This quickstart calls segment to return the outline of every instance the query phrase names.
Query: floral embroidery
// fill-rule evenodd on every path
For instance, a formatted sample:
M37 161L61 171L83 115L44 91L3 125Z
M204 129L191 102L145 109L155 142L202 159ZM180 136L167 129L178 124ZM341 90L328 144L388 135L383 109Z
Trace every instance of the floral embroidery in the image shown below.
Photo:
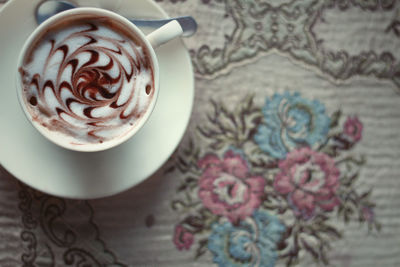
M249 171L246 161L239 155L230 150L225 153L223 160L219 160L217 156L213 154L209 154L199 160L198 166L205 170L199 180L199 197L203 202L204 206L211 210L215 214L227 217L231 222L235 222L239 219L243 219L253 213L254 209L258 208L261 202L260 198L263 193L265 181L261 176L249 176Z
M336 29L334 21L327 21L326 17L334 17L330 13L343 12L349 12L348 16L352 16L351 12L357 9L394 17L387 27L383 26L381 32L376 28L366 27L362 34L368 39L372 40L386 34L393 34L400 37L399 20L396 14L398 7L398 1L392 0L333 0L323 1L309 0L297 1L293 0L269 1L254 1L246 0L226 1L218 0L213 2L213 8L223 8L226 12L223 23L231 23L232 27L227 27L218 34L226 40L223 45L211 44L204 44L191 51L192 61L196 74L204 78L211 78L228 73L234 68L270 53L287 56L292 60L310 67L337 81L343 81L359 76L369 77L379 79L387 79L393 82L398 90L400 86L400 65L397 53L388 49L383 51L365 50L361 46L355 51L348 51L338 43L336 49L330 49L325 45L328 40L319 35L316 26L320 24L329 24L333 33ZM208 34L215 34L210 26ZM211 0L203 0L204 3ZM179 0L169 0L173 2Z
M283 94L275 94L271 99L267 99L266 103L263 109L264 119L265 122L259 126L255 139L260 148L274 158L284 158L287 152L299 146L306 145L313 147L320 144L325 141L329 129L330 119L325 113L325 107L319 102L315 100L313 101L303 98L297 93L291 94L287 92Z
M329 264L328 257L334 241L342 238L342 225L335 222L340 219L346 224L353 220L365 223L369 231L381 229L374 212L375 204L370 200L372 191L364 188L358 183L359 173L365 162L365 158L352 151L362 139L363 125L358 116L349 116L342 121L342 113L339 109L329 115L322 102L302 97L299 93L286 92L267 98L264 108L255 106L252 96L247 97L231 111L222 104L211 101L215 111L208 115L208 122L198 127L199 136L196 140L190 139L188 146L178 152L168 172L178 171L186 176L177 189L177 197L171 203L174 210L186 216L177 224L173 240L178 250L191 249L196 239L195 258L208 253L218 266L274 266L277 260L287 266L296 265L304 256L312 257L317 264Z
M276 244L281 238L281 236L285 229L284 225L275 217L264 211L256 211L253 216L244 220L236 227L229 222L217 223L212 224L212 233L209 238L208 243L208 247L214 256L214 262L222 266L266 266L274 266L277 257L276 248Z
M317 206L325 211L330 211L339 204L339 200L336 194L339 184L339 178L340 172L336 167L333 159L323 153L318 153L306 147L290 152L285 159L279 163L280 172L275 176L274 187L277 192L288 197L288 201L293 205L295 214L301 214L306 218L312 216Z
M186 250L190 248L193 243L194 239L193 234L182 226L183 225L177 225L175 229L174 242L177 248L180 250L186 249Z
M343 133L348 137L351 141L356 142L360 141L362 137L362 133L363 127L362 123L359 121L358 117L354 116L355 117L348 117L344 125Z

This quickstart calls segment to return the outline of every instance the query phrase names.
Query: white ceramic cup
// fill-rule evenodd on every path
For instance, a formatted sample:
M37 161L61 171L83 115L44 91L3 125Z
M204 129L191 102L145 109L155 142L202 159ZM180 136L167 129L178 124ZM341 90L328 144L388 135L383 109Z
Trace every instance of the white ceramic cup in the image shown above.
M49 140L62 147L72 150L86 152L92 152L105 150L116 146L126 141L137 133L143 126L150 116L155 106L160 87L159 82L159 68L157 58L154 49L159 46L181 35L182 29L179 23L174 20L154 31L147 36L137 27L131 22L125 18L113 12L107 10L96 8L88 8L78 8L62 12L50 18L41 24L28 38L23 47L18 60L18 69L23 65L25 57L39 38L61 21L64 22L72 21L78 18L86 18L105 17L109 19L113 22L118 23L128 32L139 39L149 52L150 61L152 66L154 83L154 95L150 104L145 113L138 123L124 135L101 143L88 143L76 145L66 138L64 134L60 134L45 127L33 119L31 114L26 107L27 101L23 99L23 85L20 73L17 71L16 85L18 98L24 112L27 118L38 131Z

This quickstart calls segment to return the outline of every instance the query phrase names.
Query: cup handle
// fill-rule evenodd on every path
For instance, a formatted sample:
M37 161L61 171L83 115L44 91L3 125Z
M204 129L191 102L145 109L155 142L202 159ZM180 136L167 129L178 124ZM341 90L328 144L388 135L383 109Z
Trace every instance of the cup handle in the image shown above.
M182 35L183 31L178 21L174 20L172 21L171 21L159 28L147 35L146 38L149 41L153 48L156 48L169 41L173 39Z

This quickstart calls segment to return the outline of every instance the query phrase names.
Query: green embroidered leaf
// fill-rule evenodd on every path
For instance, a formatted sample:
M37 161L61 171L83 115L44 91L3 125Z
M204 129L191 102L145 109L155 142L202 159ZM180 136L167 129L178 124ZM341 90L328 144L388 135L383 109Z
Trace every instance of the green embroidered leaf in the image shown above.
M187 156L191 156L192 152L194 149L194 142L192 138L189 138L188 144L186 149L183 149L183 153Z
M184 181L181 183L177 189L177 192L181 192L186 190L187 189L191 189L191 190L195 188L196 187L198 183L198 179L190 176L187 176Z
M326 145L320 149L320 151L332 157L338 156L337 155L338 153L334 147L330 145Z
M184 202L183 204L183 201L178 200L174 200L173 202L172 200L171 207L174 210L179 210L185 206L186 206Z
M206 253L207 249L207 247L208 239L203 239L199 241L199 245L196 250L195 259L197 259L201 256Z
M187 186L187 184L183 183L177 188L177 192L180 192L186 190Z
M336 111L332 114L331 119L330 128L334 128L338 126L340 118L342 114L341 110L338 110Z
M202 203L196 199L196 201L193 201L192 197L190 195L187 191L184 191L184 193L182 193L183 197L183 199L177 200L173 200L171 203L171 208L176 211L188 209L198 206L198 205Z
M341 185L347 187L352 187L354 183L357 179L359 175L360 174L356 173L351 176L349 177L346 176L341 179Z
M301 243L302 245L306 250L314 259L318 261L319 257L318 252L309 244L302 238L301 239Z
M164 172L164 174L168 174L174 172L176 169L175 165L172 165L168 167Z
M329 261L327 257L326 253L322 246L320 248L320 258L324 265L329 265Z
M372 192L372 188L367 191L361 194L359 198L361 200L365 200L369 198Z
M317 224L321 224L328 220L330 218L324 214L320 213L321 214L317 214L314 219L315 223Z
M300 261L297 255L295 256L288 256L290 255L286 256L289 259L286 261L286 265L287 267L294 266L298 266L300 262Z
M380 232L382 227L381 223L377 222L375 222L375 227L378 232Z
M340 205L338 208L337 215L338 219L342 214L344 209L344 205Z
M350 220L350 219L354 212L352 208L348 207L345 207L344 212L344 220L346 224L348 224Z
M222 103L218 103L213 100L210 100L214 110L212 113L206 115L209 122L207 125L196 128L200 134L211 142L210 147L215 150L220 150L228 146L241 147L246 142L252 141L251 134L254 133L258 121L260 121L260 108L254 106L253 100L255 96L251 95L242 100L235 108L229 109Z
M204 224L203 223L203 218L202 218L198 216L187 216L182 222L182 223L187 224L193 228L197 231L202 229Z
M327 265L329 262L327 256L326 257L327 250L330 246L329 243L330 240L326 238L326 235L333 235L336 240L340 235L335 228L326 224L322 221L318 221L318 225L314 224L310 225L304 225L301 229L301 236L300 241L301 247L313 257L316 262L321 262ZM321 234L325 232L325 236Z
M325 224L323 229L320 229L324 232L334 238L338 239L342 238L342 234L335 228L331 226Z

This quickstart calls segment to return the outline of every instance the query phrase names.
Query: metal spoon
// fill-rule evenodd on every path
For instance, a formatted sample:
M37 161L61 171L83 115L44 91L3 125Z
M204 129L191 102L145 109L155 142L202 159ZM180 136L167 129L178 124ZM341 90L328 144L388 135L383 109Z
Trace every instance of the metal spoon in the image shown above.
M155 20L145 19L128 19L138 27L149 27L158 28L169 22L173 20L177 20L180 24L183 30L182 36L187 37L192 36L197 30L197 24L193 17L189 16L184 16L180 17L166 19ZM60 1L56 0L45 0L38 5L35 11L35 15L37 23L40 24L52 16L63 11L78 7L74 4L64 0Z

